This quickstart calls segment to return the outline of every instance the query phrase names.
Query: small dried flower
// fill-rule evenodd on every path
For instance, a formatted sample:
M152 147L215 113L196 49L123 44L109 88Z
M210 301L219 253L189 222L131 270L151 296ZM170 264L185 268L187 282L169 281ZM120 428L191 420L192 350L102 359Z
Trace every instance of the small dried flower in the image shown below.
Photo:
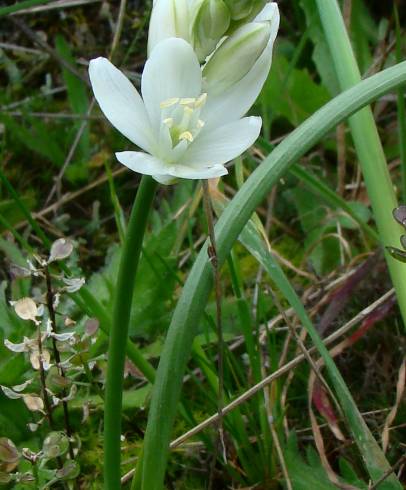
M12 302L12 307L13 305L16 313L21 319L26 320L31 320L37 324L39 322L35 319L38 315L38 309L33 299L27 297L19 300L15 302Z
M24 394L23 399L27 407L30 411L38 411L43 412L44 406L43 400L40 397L32 395L25 395Z
M51 247L50 255L48 260L48 264L54 261L62 260L68 258L71 254L73 250L73 245L72 241L64 238L60 238L53 243Z

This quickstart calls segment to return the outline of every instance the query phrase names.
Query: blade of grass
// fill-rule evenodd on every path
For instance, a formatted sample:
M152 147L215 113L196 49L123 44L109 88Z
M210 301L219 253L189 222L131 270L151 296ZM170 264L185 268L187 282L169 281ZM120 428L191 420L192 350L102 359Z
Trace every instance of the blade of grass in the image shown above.
M154 490L162 489L168 453L169 443L181 389L183 376L195 334L212 285L212 275L211 266L207 259L207 242L202 248L190 272L182 294L176 307L161 356L151 401L151 405L144 445L143 461L139 466L142 472L138 473L133 489ZM329 131L352 114L378 97L396 88L406 81L406 61L371 77L335 98L313 115L289 135L253 173L241 188L216 224L217 245L220 264L224 263L234 242L258 205L285 171Z
M402 174L402 191L401 195L403 199L403 202L406 202L406 119L405 94L405 90L403 86L397 90L398 126L400 155ZM397 62L402 61L402 37L398 11L396 4L394 4L395 29L396 35L396 58Z
M24 0L26 1L19 2L13 5L8 6L0 8L0 18L17 12L24 9L39 5L49 3L54 0Z
M384 245L399 241L399 227L392 218L392 211L398 205L386 160L372 112L371 107L366 107L349 118L349 125L371 203L379 234ZM361 76L339 6L336 0L315 0L318 8L319 13L341 90L346 90L360 82ZM392 281L396 291L399 306L403 319L406 325L406 275L403 267L385 250L385 255Z

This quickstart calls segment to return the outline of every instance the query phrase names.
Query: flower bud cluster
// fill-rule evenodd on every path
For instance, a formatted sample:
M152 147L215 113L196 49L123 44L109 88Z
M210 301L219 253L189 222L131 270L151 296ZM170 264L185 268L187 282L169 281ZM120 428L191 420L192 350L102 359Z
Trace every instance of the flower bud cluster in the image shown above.
M260 0L155 0L149 30L148 50L150 54L158 42L170 37L178 37L183 39L193 46L197 56L202 63L211 55L220 58L215 64L216 68L227 57L229 66L231 57L238 65L244 65L246 72L258 60L268 43L273 43L278 28L279 20L277 4ZM222 51L219 57L216 49L224 40L228 41L227 49Z

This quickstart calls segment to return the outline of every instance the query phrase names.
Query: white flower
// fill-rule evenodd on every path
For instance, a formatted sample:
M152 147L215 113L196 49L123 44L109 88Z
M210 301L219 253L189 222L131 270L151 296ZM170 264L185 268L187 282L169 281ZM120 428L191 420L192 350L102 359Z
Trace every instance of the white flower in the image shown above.
M118 160L132 170L149 175L159 182L166 184L173 183L177 178L204 179L222 176L228 173L224 164L237 157L254 143L261 129L261 117L242 117L255 101L267 76L271 62L262 55L249 72L225 92L213 94L204 91L202 73L198 60L191 46L180 38L168 38L156 46L145 66L141 86L142 98L128 79L104 57L90 61L89 74L94 94L104 114L118 130L147 153L128 151L116 153Z

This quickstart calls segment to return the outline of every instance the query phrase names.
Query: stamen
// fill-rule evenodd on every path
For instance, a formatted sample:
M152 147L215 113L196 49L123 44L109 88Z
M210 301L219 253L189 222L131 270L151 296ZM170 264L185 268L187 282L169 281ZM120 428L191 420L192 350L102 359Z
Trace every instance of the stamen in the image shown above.
M191 116L192 115L194 111L191 107L187 106L185 106L183 110L184 110L184 114L189 115L187 116Z
M179 140L188 140L186 141L192 142L193 140L193 136L191 132L189 131L185 131L179 135Z
M160 104L160 108L162 109L170 107L179 103L180 99L177 97L173 98L170 98L161 102Z
M203 106L206 102L207 98L207 93L203 93L197 98L194 105L195 105L195 108L199 108Z
M168 128L172 128L174 122L173 118L167 118L163 120L163 122Z
M186 105L195 104L196 100L196 98L181 98L179 103L182 105Z

